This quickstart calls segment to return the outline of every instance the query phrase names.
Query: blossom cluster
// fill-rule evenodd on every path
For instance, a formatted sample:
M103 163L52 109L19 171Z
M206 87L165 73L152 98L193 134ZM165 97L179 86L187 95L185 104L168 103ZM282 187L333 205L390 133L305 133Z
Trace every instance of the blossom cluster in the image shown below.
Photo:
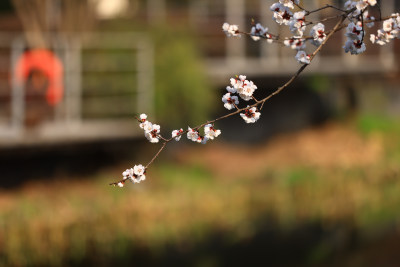
M357 21L356 23L350 22L346 30L346 34L347 40L344 46L343 47L346 53L349 52L353 55L355 54L359 54L365 51L366 47L364 42L363 41L364 35L364 31L363 26L361 21Z
M225 22L222 27L223 30L228 37L232 37L230 36L236 37L240 37L240 33L239 30L238 25L231 25Z
M227 90L229 94L233 94L237 93L243 100L248 101L253 98L253 94L257 87L252 81L246 80L246 76L242 75L240 75L235 78L231 78L230 80L231 86L227 86L226 89ZM223 102L225 103L224 99L223 97Z
M230 110L235 108L238 109L239 100L238 96L233 94L238 94L240 98L244 100L244 101L248 101L252 99L255 100L253 94L258 87L251 81L247 80L245 75L240 75L230 79L231 85L226 87L227 93L223 95L222 100L226 109ZM256 122L259 118L261 114L257 111L256 107L252 107L246 106L248 108L244 109L244 113L240 113L240 116L244 119L246 123L252 123Z
M307 55L305 51L301 50L299 51L298 51L295 57L298 62L305 64L310 64L311 59L310 55Z
M345 1L345 9L350 12L348 19L351 20L346 30L346 34L347 39L343 47L345 52L350 54L355 55L362 53L367 49L364 42L365 31L364 30L364 24L370 28L374 26L374 22L375 18L369 15L368 11L366 9L370 6L375 6L377 2L376 0L360 0L356 1ZM368 23L364 23L365 20Z
M309 64L311 59L309 55L304 51L306 47L306 38L303 38L306 27L306 11L302 10L294 13L290 10L293 9L300 4L298 0L278 0L280 1L271 5L270 10L273 11L273 20L277 23L281 25L287 25L293 36L285 39L283 43L284 45L298 51L295 57L298 62L304 64ZM319 25L321 33L320 36L326 36L324 30L324 26L321 24ZM313 35L313 32L317 32L317 29L313 27L311 30L311 35Z
M171 135L173 139L174 137L175 141L180 141L181 137L183 133L184 132L182 128L178 130L173 130Z
M256 23L258 24L253 25L250 32L251 38L255 41L261 40L259 39L262 38L266 39L268 43L272 43L273 41L273 37L272 35L268 33L268 29L267 27L263 27L260 23Z
M218 137L221 133L221 131L217 129L216 130L212 124L208 124L204 126L204 135L201 135L197 129L188 127L187 134L187 138L192 141L195 142L203 144L206 144L208 140L212 140L216 137Z
M310 36L305 36L306 26L315 22L308 23L306 18L311 12L307 11L299 5L300 0L281 0L271 5L270 9L273 13L272 17L275 22L279 24L288 26L293 36L287 37L282 41L284 45L296 51L295 59L302 64L309 64L313 57L306 52L306 42L309 41L315 46L319 46L323 43L327 36L325 29L325 25L318 21L310 30ZM343 14L345 14L350 22L347 27L346 34L347 39L343 47L345 52L353 55L363 53L366 48L364 41L365 32L364 29L364 24L369 28L373 27L375 18L369 15L367 8L377 4L377 0L350 0L345 2ZM372 43L385 44L395 38L399 38L400 32L400 19L398 14L392 14L392 18L384 21L382 29L378 30L377 34L371 34L370 39ZM268 32L268 28L264 27L260 24L253 21L251 30L249 34L253 40L257 41L262 38L271 43L279 39ZM239 25L231 25L228 23L224 23L222 28L228 37L233 36L240 36ZM224 100L233 102L225 105L228 109L232 109L236 99L231 98L230 95L226 95ZM296 6L299 11L294 12Z
M396 13L391 15L391 18L388 19L383 21L382 28L378 30L376 35L371 33L370 38L370 39L372 43L376 43L380 45L384 45L388 43L391 40L395 38L400 39L400 13Z
M274 12L273 15L273 20L279 24L289 25L290 22L293 17L293 13L289 10L294 8L294 4L298 5L299 4L299 0L293 0L295 1L289 0L278 0L280 1L271 5L270 10Z
M353 55L363 53L366 49L364 41L364 35L365 35L363 23L364 19L375 19L369 16L366 8L369 6L373 6L376 4L376 0L360 0L358 1L349 1L345 2L345 9L350 12L349 19L352 20L348 25L345 34L347 39L343 47L345 52ZM374 26L371 22L366 26Z
M320 23L319 23L312 27L310 34L312 37L311 43L316 46L318 46L322 44L322 43L326 38L325 28L324 24Z
M141 114L140 117L139 122L140 120L140 129L141 127L144 131L145 137L152 143L158 143L160 138L160 125L151 123L151 122L147 120L147 115L145 114Z
M298 51L295 57L299 63L306 64L310 64L311 57L305 52L306 46L306 41L310 40L315 46L319 46L326 38L325 27L321 22L311 28L310 33L311 37L305 37L307 12L304 9L293 13L292 11L296 6L299 7L299 0L279 0L279 2L275 3L270 6L270 9L273 13L273 20L279 24L288 26L293 36L286 38L283 42L284 45ZM268 32L268 28L263 26L259 23L252 22L253 25L249 34L253 40L257 41L262 38L267 40L268 43L272 43L277 40L276 36ZM240 33L238 25L232 25L226 22L222 26L223 30L228 37L235 36L240 36Z
M126 181L129 180L134 183L140 183L140 182L145 180L146 179L145 172L146 174L146 169L143 165L139 164L140 165L135 165L133 168L127 169L122 173L123 178L124 179L116 183L117 186L122 187L123 187Z
M251 107L251 109L248 105L247 107L244 111L244 113L240 113L240 115L244 120L247 123L255 123L260 117L261 113L257 111L257 108L255 107Z

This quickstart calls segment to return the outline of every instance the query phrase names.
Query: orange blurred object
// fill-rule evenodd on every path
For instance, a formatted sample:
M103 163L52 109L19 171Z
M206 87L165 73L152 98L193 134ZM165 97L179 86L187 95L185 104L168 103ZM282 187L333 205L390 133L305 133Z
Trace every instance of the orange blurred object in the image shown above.
M17 62L15 70L15 74L18 82L25 83L33 71L34 72L39 71L43 73L48 80L48 84L46 92L46 101L50 106L54 106L58 104L62 99L64 90L63 85L63 65L60 59L52 52L48 50L44 49L36 49L24 52Z

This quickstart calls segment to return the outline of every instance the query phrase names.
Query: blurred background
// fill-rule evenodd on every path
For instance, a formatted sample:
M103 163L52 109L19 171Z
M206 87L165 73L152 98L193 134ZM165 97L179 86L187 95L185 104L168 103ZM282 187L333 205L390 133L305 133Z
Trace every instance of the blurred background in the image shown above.
M2 0L0 8L0 266L368 266L400 266L400 260L400 42L396 40L385 46L372 45L367 39L367 50L361 57L343 53L344 36L340 32L326 45L310 67L288 88L265 105L259 123L247 126L239 116L219 122L215 126L222 131L221 137L205 146L184 142L169 145L147 172L147 180L139 185L128 184L122 189L110 187L109 183L120 179L122 171L136 164L146 164L160 147L146 141L134 117L147 112L150 121L161 125L161 132L167 137L172 129L196 125L227 113L220 100L231 76L243 74L258 85L256 97L261 98L285 83L299 67L293 50L264 42L254 42L247 38L226 38L221 29L223 22L237 24L244 30L250 30L252 18L266 26L274 33L290 35L272 21L269 6L275 1L263 0ZM382 0L381 11L385 16L400 10L400 1ZM309 9L326 4L343 5L344 1L311 1L300 1ZM319 17L333 16L336 12L326 9ZM379 18L379 11L376 7L369 12ZM335 25L333 21L325 24L328 29ZM380 24L369 30L376 32Z

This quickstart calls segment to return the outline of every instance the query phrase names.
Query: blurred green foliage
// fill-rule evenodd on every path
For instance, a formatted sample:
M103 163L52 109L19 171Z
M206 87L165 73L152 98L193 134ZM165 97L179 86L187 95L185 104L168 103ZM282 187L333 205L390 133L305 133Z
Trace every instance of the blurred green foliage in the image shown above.
M313 91L323 93L328 91L332 86L332 82L330 77L326 75L316 74L314 74L307 77L307 84Z
M196 40L187 25L178 25L170 26L166 24L152 27L142 25L138 22L133 24L123 20L115 20L101 25L100 30L108 32L124 31L146 33L154 44L154 102L155 114L148 114L151 121L173 128L186 125L190 122L193 126L208 120L215 104L215 96L216 92L211 85L207 77L204 63L196 44ZM85 50L82 57L83 68L87 70L82 80L83 86L83 115L88 118L99 117L122 117L138 115L134 113L136 102L136 89L137 78L135 74L136 66L135 53L123 49L105 50L98 49L96 50Z
M368 114L360 114L357 119L356 124L358 129L362 134L367 136L372 135L380 134L384 135L383 141L386 147L385 152L386 160L391 162L394 164L400 164L400 121L398 118L381 114L373 113Z
M155 104L157 119L167 123L174 127L185 125L189 122L193 125L206 121L213 110L216 91L212 89L205 73L205 66L195 44L195 40L188 30L177 27L172 29L165 26L155 29L152 34L156 46L155 71Z
M375 132L379 132L391 134L400 134L400 122L398 118L389 117L385 115L373 114L362 114L358 117L357 121L357 125L360 131L365 134L369 134Z

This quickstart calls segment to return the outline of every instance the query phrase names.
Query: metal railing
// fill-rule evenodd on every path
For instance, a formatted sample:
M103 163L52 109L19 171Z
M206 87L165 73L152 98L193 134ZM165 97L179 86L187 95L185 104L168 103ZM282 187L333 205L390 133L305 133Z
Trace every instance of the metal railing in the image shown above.
M50 48L63 64L64 95L62 100L54 109L54 116L49 120L43 120L31 130L25 123L26 109L25 88L17 79L15 73L16 63L25 50L29 48L22 33L0 33L0 48L3 53L0 56L0 82L3 86L0 92L3 109L0 109L0 146L24 144L60 142L86 140L95 140L101 138L113 138L134 136L138 132L133 121L133 116L139 112L153 113L153 81L154 77L153 44L145 34L135 33L97 33L89 32L78 35L68 34L47 34L46 38L50 40Z

